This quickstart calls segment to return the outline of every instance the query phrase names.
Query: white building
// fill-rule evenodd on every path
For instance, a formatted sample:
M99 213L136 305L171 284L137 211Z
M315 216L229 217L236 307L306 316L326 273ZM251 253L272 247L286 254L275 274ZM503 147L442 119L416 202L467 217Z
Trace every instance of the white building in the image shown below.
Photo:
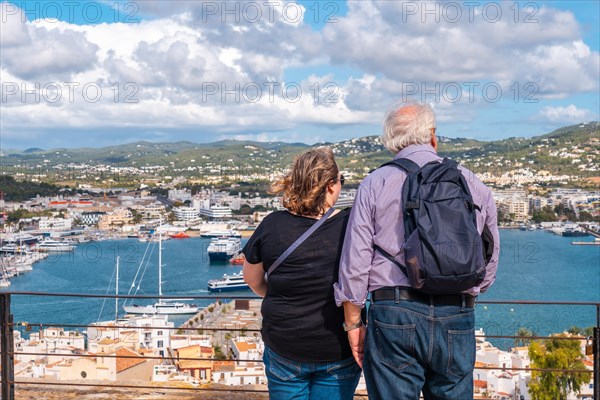
M90 352L97 352L98 343L105 338L125 342L134 350L143 349L149 349L153 350L155 354L162 356L167 355L167 348L171 348L170 337L171 330L175 327L173 322L169 322L167 316L159 315L147 316L143 315L115 321L100 322L89 326L87 330L88 338L88 344Z
M73 221L72 218L59 218L41 217L39 220L39 229L43 231L62 231L71 229Z
M178 221L188 221L195 220L199 218L199 210L191 207L174 207L173 211Z
M209 208L200 208L200 215L206 217L210 219L224 219L232 217L232 211L229 207L221 206L213 206Z
M188 189L172 189L168 191L168 199L172 201L178 201L183 203L183 202L192 200L192 195L190 190Z
M80 221L81 219L82 224L90 226L95 225L99 222L102 217L102 216L106 214L106 212L100 211L91 211L87 212L82 212L79 216Z

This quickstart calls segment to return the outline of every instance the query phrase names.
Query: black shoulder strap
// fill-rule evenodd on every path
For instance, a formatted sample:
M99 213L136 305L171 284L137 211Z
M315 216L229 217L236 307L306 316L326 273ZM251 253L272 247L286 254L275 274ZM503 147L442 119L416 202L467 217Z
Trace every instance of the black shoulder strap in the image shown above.
M418 164L411 160L406 158L397 158L381 165L379 168L386 166L394 166L403 170L408 174L418 171L420 168ZM404 274L406 276L408 276L407 271L405 266L400 263L389 253L378 245L375 245L374 248L378 252L391 262L398 266Z
M384 256L387 259L391 262L398 266L404 274L404 275L408 277L406 267L399 262L389 253L378 245L374 245L374 249Z
M395 166L402 169L408 174L415 172L419 170L420 166L411 160L406 158L399 158L385 163L380 166L379 168L390 165Z
M334 207L330 207L328 211L316 222L305 232L293 243L289 247L285 252L280 255L277 259L268 269L267 273L267 277L299 246L313 233L323 224L334 211Z

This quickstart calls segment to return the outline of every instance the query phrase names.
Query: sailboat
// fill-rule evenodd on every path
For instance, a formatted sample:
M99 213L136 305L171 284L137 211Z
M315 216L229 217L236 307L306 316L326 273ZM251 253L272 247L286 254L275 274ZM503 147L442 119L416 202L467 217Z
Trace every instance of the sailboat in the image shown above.
M185 303L175 300L164 300L159 297L159 301L152 305L139 305L135 304L127 306L123 306L123 309L130 314L146 314L150 315L155 314L167 315L188 314L194 314L198 312L198 306L191 304ZM158 284L159 282L158 292L159 296L162 296L162 235L159 230L159 234L158 273Z

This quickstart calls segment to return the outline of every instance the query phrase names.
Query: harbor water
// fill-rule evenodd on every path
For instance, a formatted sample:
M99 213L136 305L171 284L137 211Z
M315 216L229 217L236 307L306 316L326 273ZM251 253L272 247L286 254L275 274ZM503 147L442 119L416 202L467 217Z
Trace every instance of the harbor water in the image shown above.
M501 230L501 256L496 282L479 300L583 301L600 302L600 246L581 246L571 245L573 238L564 237L541 231ZM119 294L134 294L139 283L138 295L154 295L158 294L158 243L139 243L136 239L82 243L71 253L55 254L35 264L32 272L11 279L11 286L2 290L61 293L115 294L115 257L120 256L119 281ZM483 328L488 335L514 335L519 327L525 327L540 335L562 332L572 326L586 327L596 324L596 307L556 305L489 305L479 304L477 308L476 327ZM210 264L206 250L211 239L191 238L163 242L163 295L192 296L209 294L206 288L208 280L241 271L241 267L227 264ZM12 310L15 322L66 324L86 324L115 318L115 299L98 299L67 297L47 297L16 295L12 297ZM216 295L225 301L227 295L250 295L249 290ZM183 323L189 316L170 317L177 324ZM492 341L503 348L511 345L507 340ZM136 304L152 304L155 300L135 300ZM207 306L211 300L195 300L199 306ZM150 258L139 267L145 252L151 253ZM132 289L132 283L137 271L139 276ZM120 306L120 316L124 314Z

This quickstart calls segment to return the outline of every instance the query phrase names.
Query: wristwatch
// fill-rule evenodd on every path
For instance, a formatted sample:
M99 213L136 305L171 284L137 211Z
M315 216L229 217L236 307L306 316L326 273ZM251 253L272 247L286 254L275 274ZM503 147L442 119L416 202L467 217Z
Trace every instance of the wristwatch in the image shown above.
M359 320L356 324L347 325L344 321L342 325L345 332L350 331L359 328L363 326L362 320Z

